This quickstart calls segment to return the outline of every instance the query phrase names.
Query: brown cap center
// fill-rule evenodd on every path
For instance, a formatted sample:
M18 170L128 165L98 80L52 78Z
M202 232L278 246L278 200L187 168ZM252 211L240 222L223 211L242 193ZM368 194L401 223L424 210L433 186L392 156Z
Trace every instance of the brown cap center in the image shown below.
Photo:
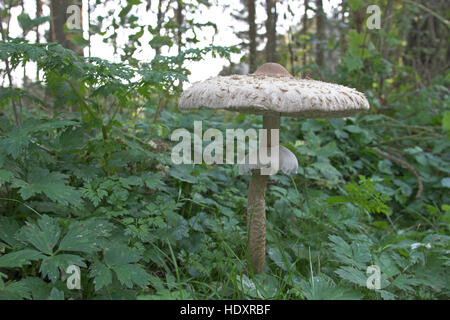
M283 77L292 77L292 75L281 65L277 63L265 63L257 69L254 73L254 75L261 75Z

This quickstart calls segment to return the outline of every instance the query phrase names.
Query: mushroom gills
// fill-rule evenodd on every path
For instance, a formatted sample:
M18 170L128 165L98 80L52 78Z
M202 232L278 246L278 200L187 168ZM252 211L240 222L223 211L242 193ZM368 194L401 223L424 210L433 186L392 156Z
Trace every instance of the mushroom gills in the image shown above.
M239 174L243 175L251 171L251 170L267 168L277 168L284 173L289 175L293 175L297 174L298 168L298 161L295 155L288 149L282 146L279 146L279 160L278 165L269 163L267 164L261 164L259 157L259 149L253 150L245 157L245 162L239 165ZM257 162L250 164L249 161L250 157L257 159ZM276 170L270 170L270 175L276 174ZM267 155L267 150L263 150Z

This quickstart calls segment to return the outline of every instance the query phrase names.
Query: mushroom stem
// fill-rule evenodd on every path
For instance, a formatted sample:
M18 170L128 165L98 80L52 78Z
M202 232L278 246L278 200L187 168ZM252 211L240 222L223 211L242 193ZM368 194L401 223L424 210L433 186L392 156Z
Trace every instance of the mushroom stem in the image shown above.
M248 195L247 222L247 237L249 254L251 267L254 273L258 274L264 272L265 258L266 226L265 205L265 195L267 183L269 176L261 174L261 169L253 170L249 186ZM271 129L280 129L280 116L276 115L263 115L263 129L268 129L267 136L267 147L272 147L271 136ZM275 143L279 144L279 140Z

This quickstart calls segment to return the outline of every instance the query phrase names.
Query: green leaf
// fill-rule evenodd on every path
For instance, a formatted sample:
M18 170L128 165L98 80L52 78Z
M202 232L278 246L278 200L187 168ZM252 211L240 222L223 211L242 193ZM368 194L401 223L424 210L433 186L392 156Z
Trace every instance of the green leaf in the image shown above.
M79 206L81 202L81 192L70 186L66 185L66 180L69 176L56 172L50 172L48 169L36 168L30 172L27 182L17 179L13 180L13 187L20 188L19 192L24 200L26 200L35 195L40 193L44 194L52 200L66 205L70 204L75 206Z
M124 264L126 265L114 266L112 268L116 274L120 282L129 288L132 288L133 284L141 287L146 286L149 282L150 276L140 265L136 264Z
M107 265L111 266L124 265L129 263L133 263L139 261L141 257L137 251L133 250L126 246L118 245L111 248L104 249L104 260Z
M4 255L0 256L0 267L9 268L21 267L24 265L29 265L33 261L40 260L46 258L46 256L39 252L35 250L31 249L26 249L14 252Z
M10 245L11 247L15 247L19 245L19 243L15 237L16 232L20 229L20 228L17 222L11 218L0 216L0 239L4 241Z
M131 264L140 260L140 255L134 250L122 245L118 245L108 249L104 250L104 261L115 273L120 282L129 288L131 288L134 284L140 286L144 286L148 284L150 277L148 273L138 264Z
M64 292L60 290L59 290L55 287L53 287L50 293L49 300L64 300Z
M365 269L367 263L371 261L371 256L369 248L367 244L360 242L353 242L350 246L345 240L338 236L330 235L329 238L331 242L329 244L333 252L333 256L337 259L337 261L351 266L355 266L360 269Z
M75 222L70 225L68 233L64 237L61 241L59 248L60 251L75 251L88 253L92 253L100 250L96 245L97 234L95 230L91 230L87 228L85 224L79 222Z
M31 290L31 298L35 300L45 300L49 297L50 293L50 284L46 282L42 279L37 277L28 277L20 281L25 285L25 286Z
M330 281L328 281L320 277L315 277L309 282L303 280L300 285L303 294L306 299L311 300L357 300L362 298L362 294L353 290L341 287L335 285Z
M30 141L29 131L21 127L14 127L8 134L6 137L0 140L0 149L2 153L6 153L8 155L12 155L13 159L17 159L22 150L27 147Z
M290 256L287 252L281 253L279 249L279 248L274 247L268 249L268 255L270 258L277 266L286 271L292 266L292 260Z
M53 253L53 249L57 244L61 234L61 231L59 227L58 222L54 219L46 215L44 215L38 220L37 225L28 223L26 223L26 226L22 227L18 233L17 239L32 244L35 248L44 253L49 255Z
M104 264L100 262L94 262L90 267L90 271L89 275L94 278L95 290L97 291L106 286L107 286L112 283L112 273L110 269Z
M313 167L319 170L322 175L328 180L329 180L333 182L337 182L341 177L342 176L340 172L334 167L328 163L324 162L317 162L312 164L312 168Z
M414 278L411 275L401 274L396 277L392 283L392 285L398 288L398 289L407 291L414 292L414 287L420 285L421 283L420 281Z
M2 169L0 169L0 186L6 182L10 182L12 177L15 175L10 171Z
M355 11L359 10L365 6L365 2L362 0L349 0L348 3L353 11Z
M34 19L31 19L28 14L24 13L21 13L17 18L18 21L21 28L26 32L39 25L48 21L50 21L50 17L48 16L44 16L38 17Z
M31 291L30 289L22 279L21 281L19 281L13 282L0 289L0 300L11 300L30 299L31 297Z
M342 278L360 286L365 287L366 287L367 276L361 271L352 267L348 266L343 266L345 267L341 267L337 270L334 272L337 274Z
M363 62L361 58L358 56L351 55L347 55L342 58L348 69L350 71L356 70L362 67L363 66Z
M442 121L442 125L445 131L450 132L450 111L446 111L444 114Z
M61 270L65 271L70 265L76 265L80 267L86 267L86 265L83 261L84 259L80 256L69 254L57 254L59 255L52 256L47 259L43 260L41 264L40 271L43 277L48 277L49 280L53 282L57 281L60 278L61 274L60 275Z

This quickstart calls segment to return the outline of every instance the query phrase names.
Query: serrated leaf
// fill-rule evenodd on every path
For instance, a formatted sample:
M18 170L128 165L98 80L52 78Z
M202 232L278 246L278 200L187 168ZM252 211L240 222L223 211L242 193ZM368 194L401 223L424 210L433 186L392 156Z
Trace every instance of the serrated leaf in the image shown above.
M20 26L25 32L29 31L35 27L50 20L50 16L44 16L38 17L34 19L31 19L28 14L25 13L21 13L17 18L18 21Z
M86 265L83 261L84 259L80 256L69 254L59 254L55 256L48 257L48 259L43 260L41 264L40 271L43 277L49 277L47 278L53 282L60 279L61 273L60 275L61 270L65 270L71 265L76 265L80 267L86 267Z
M147 188L157 190L161 190L165 185L163 181L162 180L162 175L159 173L147 173L141 176L144 183Z
M403 274L399 274L392 282L392 285L398 288L398 289L407 291L414 292L414 287L420 285L421 283L420 281L414 278L410 275Z
M27 299L31 298L31 291L29 287L21 280L22 281L17 281L9 284L0 289L0 300L14 300Z
M141 287L146 286L149 282L150 277L148 273L139 265L135 264L124 264L126 265L114 266L112 268L116 274L119 281L123 284L129 288L132 288L133 284Z
M341 177L342 176L340 172L334 167L330 164L325 162L317 162L312 164L312 168L313 167L319 170L321 174L329 180L330 180L334 182L338 181Z
M31 295L33 300L44 300L48 298L50 294L50 284L46 282L42 279L37 277L28 277L20 281L25 285L25 286L31 290Z
M11 218L5 217L0 217L0 239L4 241L12 247L15 247L19 245L19 243L15 237L16 232L20 229L20 228L16 221Z
M11 155L15 160L24 148L27 147L30 141L29 131L23 128L19 127L14 127L8 134L6 137L0 140L0 149L2 153L6 153L7 155Z
M52 200L66 205L70 204L76 206L80 205L81 199L81 192L72 187L65 184L68 176L57 172L50 172L49 170L40 168L34 168L29 175L27 181L25 181L18 179L14 179L13 183L13 187L20 188L19 192L24 200L26 200L35 195L40 193L44 194Z
M120 245L114 247L105 249L104 252L104 260L107 265L111 266L115 266L124 265L130 263L134 263L140 260L140 256L138 252L126 246Z
M292 264L292 260L290 256L287 252L284 252L284 257L283 259L283 255L278 248L274 247L276 248L269 248L268 251L268 255L270 258L277 266L286 271L290 268Z
M71 224L67 233L61 241L59 247L59 251L75 251L88 253L92 253L100 250L96 245L97 233L93 230L88 229L83 223L76 222Z
M18 251L14 252L4 255L0 256L0 267L8 268L21 267L25 265L31 264L31 261L41 260L47 257L38 251L31 249L25 249Z
M100 262L94 262L90 267L90 271L89 275L94 278L95 290L97 291L106 286L107 286L112 283L112 273L110 269L104 264Z
M362 298L362 294L353 290L337 286L326 280L320 277L314 277L311 282L303 281L302 280L301 285L302 293L306 299L311 300L357 300Z
M12 172L7 170L1 169L0 170L0 186L6 182L10 182L13 176L14 176Z
M53 249L56 245L60 237L61 231L59 227L58 222L54 219L46 215L44 215L38 220L37 225L33 224L27 223L27 225L21 228L17 235L17 239L23 241L27 242L31 244L37 249L42 252L49 255L53 253Z
M361 271L355 268L348 266L344 266L335 271L335 273L339 275L341 278L351 282L351 283L364 287L366 287L367 276Z

